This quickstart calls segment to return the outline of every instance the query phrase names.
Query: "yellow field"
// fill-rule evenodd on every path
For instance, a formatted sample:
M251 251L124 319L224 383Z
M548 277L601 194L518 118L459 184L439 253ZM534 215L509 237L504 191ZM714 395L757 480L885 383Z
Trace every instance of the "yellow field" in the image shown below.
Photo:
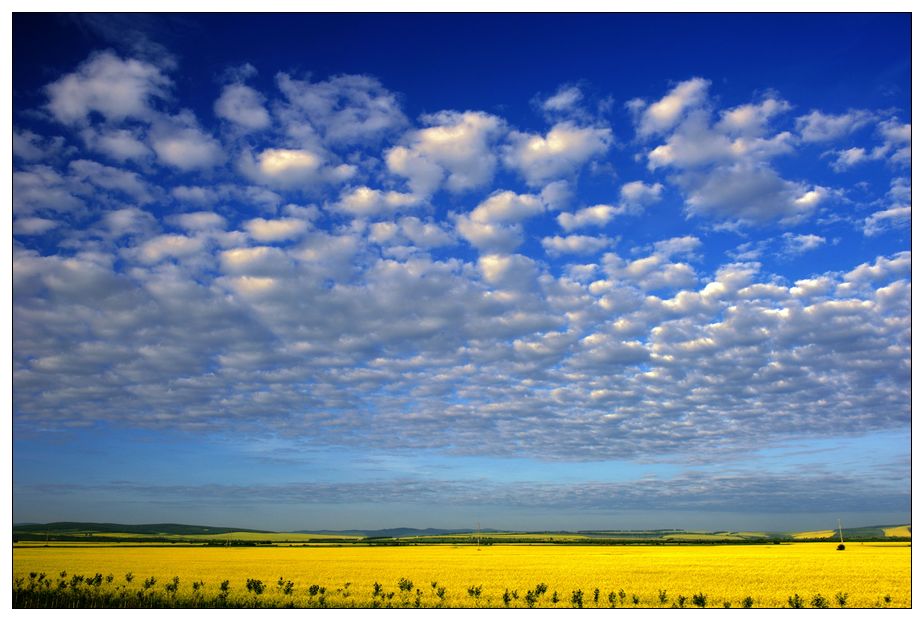
M814 539L829 538L834 536L835 532L834 530L821 530L819 531L807 531L793 534L793 539Z
M88 576L113 574L113 582L99 588L140 590L140 583L150 575L158 579L154 589L161 589L175 575L180 577L179 594L192 595L192 581L205 581L200 596L214 597L222 580L230 580L230 601L244 603L257 597L302 605L316 603L321 596L331 606L369 606L376 581L382 585L381 605L411 605L418 596L423 607L502 607L505 589L510 592L510 606L526 607L525 595L540 583L549 585L536 606L571 607L573 591L582 590L584 607L610 607L610 592L617 607L670 607L683 595L689 608L693 594L705 594L707 606L741 606L746 597L752 598L755 607L785 607L789 597L798 592L808 608L812 597L819 593L834 608L836 593L847 593L847 607L911 606L910 543L849 544L845 552L826 542L776 545L642 546L493 545L484 547L444 545L391 547L139 548L109 546L71 548L14 547L14 577L28 578L29 572L43 572L56 581L61 571ZM246 592L247 578L261 579L268 588L260 597ZM294 584L293 594L285 596L277 585L279 577ZM402 577L412 581L413 589L403 591L397 586ZM308 596L312 584L325 587L327 593ZM467 593L470 586L482 586L478 599ZM128 586L124 575L132 571L135 580ZM595 587L600 591L598 603L593 602ZM658 591L665 590L663 603ZM551 602L554 592L560 601ZM436 592L445 588L441 599Z
M887 537L911 537L911 533L910 526L906 525L904 526L899 526L888 528L883 529L884 535Z

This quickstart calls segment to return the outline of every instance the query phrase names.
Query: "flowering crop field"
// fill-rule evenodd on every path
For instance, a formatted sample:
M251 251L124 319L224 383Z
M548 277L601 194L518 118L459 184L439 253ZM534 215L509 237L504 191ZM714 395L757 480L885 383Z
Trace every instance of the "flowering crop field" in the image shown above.
M45 599L18 599L19 606L65 604L68 597L78 597L84 606L151 606L442 607L750 607L911 607L911 549L908 543L852 543L842 552L829 543L795 543L778 545L602 546L540 545L436 545L373 547L350 545L340 547L288 546L245 548L228 547L36 546L14 548L14 606L16 593L42 593Z

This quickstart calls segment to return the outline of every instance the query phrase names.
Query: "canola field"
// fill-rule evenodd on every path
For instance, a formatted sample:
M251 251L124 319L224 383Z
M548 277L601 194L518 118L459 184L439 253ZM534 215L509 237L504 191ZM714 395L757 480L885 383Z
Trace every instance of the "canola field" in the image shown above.
M842 552L829 543L797 543L777 545L613 546L529 545L431 545L388 547L345 546L341 547L275 546L258 548L89 546L14 547L14 606L66 605L69 597L86 607L205 606L252 607L479 607L648 608L695 607L773 608L786 607L911 607L911 549L908 543L852 543Z

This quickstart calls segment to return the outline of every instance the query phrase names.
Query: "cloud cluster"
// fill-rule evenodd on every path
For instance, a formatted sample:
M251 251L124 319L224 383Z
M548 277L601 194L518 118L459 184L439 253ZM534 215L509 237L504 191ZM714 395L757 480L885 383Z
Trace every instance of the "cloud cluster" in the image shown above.
M168 68L102 51L48 85L40 116L55 127L49 135L19 127L14 139L14 419L17 430L51 430L96 424L192 432L226 430L305 438L332 445L431 448L461 454L517 455L562 460L640 458L706 447L719 452L794 437L906 427L910 400L910 252L886 251L817 273L811 266L792 267L792 257L833 247L834 237L811 231L812 218L836 193L809 179L787 179L776 162L806 145L848 138L875 122L859 112L832 117L816 111L782 126L793 106L774 93L735 107L717 109L705 78L682 81L652 103L637 98L628 105L641 161L632 175L593 179L609 194L580 199L584 170L611 157L624 137L598 119L572 114L585 96L571 85L542 100L541 109L556 116L542 130L519 130L512 121L481 110L443 110L408 120L397 95L370 76L342 75L314 81L279 73L272 93L245 85L253 71L239 71L217 87L205 114L175 103ZM711 232L681 226L684 219L737 229L805 223L805 230L779 233L789 271L758 263L763 240L748 239L734 259L704 257ZM899 175L885 204L861 215L857 230L874 237L904 226L910 214L910 187ZM906 124L877 117L875 128L897 167L908 145ZM645 229L637 242L617 235L615 224L630 221ZM650 211L677 215L667 223L647 221Z

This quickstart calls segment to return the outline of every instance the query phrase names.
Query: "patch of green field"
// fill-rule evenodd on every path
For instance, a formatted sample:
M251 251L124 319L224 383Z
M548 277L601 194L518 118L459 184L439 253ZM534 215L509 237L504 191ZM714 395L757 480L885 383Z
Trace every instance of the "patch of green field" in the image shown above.
M714 541L743 540L741 536L728 533L695 533L689 532L663 536L661 539L671 541Z

